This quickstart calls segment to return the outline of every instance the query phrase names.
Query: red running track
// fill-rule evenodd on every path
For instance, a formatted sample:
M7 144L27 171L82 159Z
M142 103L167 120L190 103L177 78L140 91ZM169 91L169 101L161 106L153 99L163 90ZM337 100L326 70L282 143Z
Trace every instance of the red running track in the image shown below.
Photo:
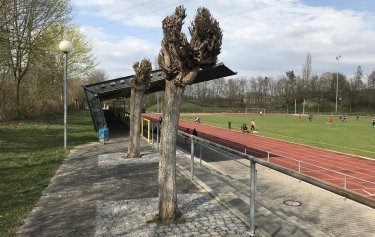
M246 153L273 163L309 176L316 179L341 188L345 188L350 191L370 199L375 200L375 160L367 159L327 150L265 137L260 136L202 124L197 124L180 120L178 129L190 133L195 128L199 137L209 140ZM142 116L156 122L159 116L156 114L143 114Z

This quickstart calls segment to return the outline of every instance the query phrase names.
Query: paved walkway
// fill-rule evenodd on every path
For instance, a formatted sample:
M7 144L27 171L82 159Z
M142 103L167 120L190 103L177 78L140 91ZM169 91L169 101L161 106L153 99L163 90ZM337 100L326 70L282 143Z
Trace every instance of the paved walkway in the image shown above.
M158 152L142 141L142 158L136 159L124 159L127 143L127 138L116 138L104 145L97 143L76 147L58 170L50 185L45 190L43 195L27 218L24 225L19 229L16 236L148 236L246 236L247 226L212 196L185 177L183 172L177 171L177 184L179 209L183 215L177 224L163 225L156 222L158 190L157 186Z
M193 182L190 181L190 165L189 144L179 137L178 143L180 148L177 153L177 182L179 209L183 215L177 224L162 225L154 221L157 211L157 186L158 152L142 139L142 159L124 159L128 141L126 136L120 136L103 145L96 143L76 147L60 167L41 198L18 231L16 236L186 236L247 236L249 221L249 161L213 152L206 148L202 149L203 159L201 167L197 158L195 162L195 174ZM273 236L277 237L306 236L375 237L375 213L374 209L355 202L258 165L257 170L256 223L257 229L256 236ZM198 155L200 149L195 149Z

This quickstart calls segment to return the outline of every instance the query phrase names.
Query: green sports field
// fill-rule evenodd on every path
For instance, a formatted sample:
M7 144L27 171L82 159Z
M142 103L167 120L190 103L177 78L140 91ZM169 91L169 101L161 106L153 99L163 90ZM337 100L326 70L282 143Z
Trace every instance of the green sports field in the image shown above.
M201 123L224 128L228 128L228 121L231 121L232 126L232 130L240 131L241 124L246 123L249 130L251 120L254 119L256 123L256 128L258 135L280 139L322 148L366 157L375 159L375 128L371 126L372 117L360 117L357 121L355 117L347 117L347 122L343 123L339 123L339 117L333 117L333 122L331 126L329 123L329 116L314 116L310 123L307 116L302 116L300 120L297 116L287 115L275 116L271 115L261 116L257 115L231 114L204 114L200 115ZM181 114L181 120L188 121L194 121L194 115L190 114Z

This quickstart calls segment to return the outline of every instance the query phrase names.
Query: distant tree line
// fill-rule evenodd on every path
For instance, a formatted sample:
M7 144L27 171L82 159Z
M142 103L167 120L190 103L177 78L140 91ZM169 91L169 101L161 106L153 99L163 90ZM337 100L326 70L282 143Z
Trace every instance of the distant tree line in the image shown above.
M0 121L17 118L38 117L62 113L63 107L63 53L59 51L58 45L61 40L66 39L71 40L74 50L69 54L68 73L68 103L71 108L83 106L85 102L82 91L81 85L90 81L105 80L106 74L102 71L94 70L95 64L95 58L91 53L91 47L86 38L76 26L69 24L71 19L71 4L69 0L44 1L36 0L0 0Z
M320 112L335 112L336 96L336 81L338 78L338 112L371 112L375 111L375 70L369 75L365 81L361 66L358 67L353 77L348 78L344 75L330 72L310 76L306 74L297 77L293 71L289 71L283 76L277 78L265 77L246 77L225 79L224 78L192 85L186 88L185 95L185 100L204 106L217 106L226 107L230 106L239 107L256 107L266 108L270 111L287 112L294 113L295 103L297 103L299 111L302 112L302 104L305 100L305 107L306 111L317 113Z

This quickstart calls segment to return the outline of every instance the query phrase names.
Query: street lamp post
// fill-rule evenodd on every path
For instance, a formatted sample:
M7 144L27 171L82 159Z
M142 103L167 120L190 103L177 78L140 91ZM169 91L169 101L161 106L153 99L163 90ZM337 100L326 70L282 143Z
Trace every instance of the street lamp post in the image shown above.
M70 53L72 49L72 45L70 41L64 40L59 43L59 48L64 54L64 98L64 149L68 148L67 147L67 69L68 53Z
M336 55L337 65L337 70L336 85L336 114L338 111L338 82L339 66L339 61L341 57L341 55L337 56Z

